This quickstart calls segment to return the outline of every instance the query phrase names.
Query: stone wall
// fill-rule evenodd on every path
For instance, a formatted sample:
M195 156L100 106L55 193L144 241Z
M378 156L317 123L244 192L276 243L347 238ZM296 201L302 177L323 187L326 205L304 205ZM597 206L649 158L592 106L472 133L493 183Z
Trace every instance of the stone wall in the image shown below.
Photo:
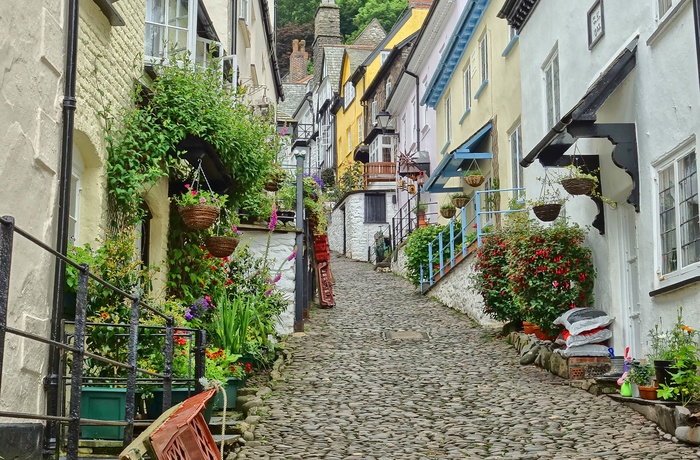
M271 235L268 256L269 264L275 273L282 266L282 277L277 285L289 303L288 308L281 314L275 330L280 334L289 334L293 332L295 304L295 265L294 261L287 262L286 259L294 252L296 233L292 231L276 231ZM248 244L252 252L260 257L264 257L268 242L268 231L264 228L256 228L245 226L240 226L243 233L240 245Z

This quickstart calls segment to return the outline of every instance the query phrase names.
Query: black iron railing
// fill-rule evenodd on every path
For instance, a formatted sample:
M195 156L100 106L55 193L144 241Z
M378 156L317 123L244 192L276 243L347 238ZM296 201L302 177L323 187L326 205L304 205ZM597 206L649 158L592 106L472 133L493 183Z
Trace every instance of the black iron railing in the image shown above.
M175 327L173 318L144 303L138 293L130 294L91 273L88 264L77 264L16 226L13 216L2 216L0 220L0 391L2 387L3 364L5 353L5 341L7 334L24 338L60 349L70 354L72 358L70 373L64 380L70 387L63 399L69 400L68 414L57 416L33 413L0 411L0 417L39 420L49 423L67 425L67 438L65 449L67 460L78 460L78 447L82 425L124 426L123 442L125 446L132 442L135 425L149 425L149 421L136 421L136 397L137 383L163 381L163 409L170 407L173 380L172 369L175 339ZM12 265L13 243L15 233L78 270L78 281L75 317L71 324L74 330L65 336L66 340L57 341L6 325L10 305L9 284ZM126 408L124 420L98 420L81 418L81 392L84 380L83 364L86 357L126 370L126 377L110 380L111 385L118 381L126 387ZM88 323L87 318L88 281L97 282L131 302L129 324ZM86 330L90 327L106 327L117 327L127 331L123 334L128 337L127 362L116 361L86 349ZM164 340L164 367L161 373L137 368L137 352L139 340L139 331L147 328L161 329ZM195 385L195 393L202 390L198 379L204 375L206 335L204 331L191 329L187 332L195 335L194 358L194 379L186 379ZM141 323L141 314L144 310L163 319L166 326L147 326ZM137 374L148 375L151 379L138 379ZM55 450L61 449L60 443L56 443Z

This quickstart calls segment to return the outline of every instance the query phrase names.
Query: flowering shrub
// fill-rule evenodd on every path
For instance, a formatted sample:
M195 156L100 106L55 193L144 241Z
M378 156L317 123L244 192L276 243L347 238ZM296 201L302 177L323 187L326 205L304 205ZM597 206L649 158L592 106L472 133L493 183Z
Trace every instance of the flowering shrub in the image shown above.
M590 248L583 246L585 234L583 229L575 224L570 224L565 220L556 221L553 225L544 227L531 220L515 224L507 243L506 257L509 288L515 307L522 311L524 319L537 325L545 332L554 332L553 321L568 309L576 307L586 307L592 305L595 274Z
M224 206L227 197L210 191L202 190L198 190L194 188L189 184L184 184L187 191L179 195L173 197L172 199L175 204L182 207L187 206L197 205L199 204L220 207Z
M507 259L507 252L508 234L499 232L482 237L482 245L477 253L476 261L474 266L475 272L473 279L476 289L481 293L484 303L485 312L496 319L502 321L509 321L521 319L520 309L513 301L508 274Z
M252 372L252 365L249 363L244 364L238 361L242 355L231 354L227 354L225 350L221 348L207 348L205 352L206 356L205 371L205 376L210 380L218 380L225 383L226 379L231 377L241 379L246 378L248 374Z

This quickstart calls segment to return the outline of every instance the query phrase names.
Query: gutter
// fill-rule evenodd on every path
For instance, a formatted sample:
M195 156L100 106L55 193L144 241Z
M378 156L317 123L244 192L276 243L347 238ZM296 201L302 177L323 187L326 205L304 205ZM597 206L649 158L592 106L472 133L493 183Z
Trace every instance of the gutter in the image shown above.
M76 107L76 87L79 11L79 0L69 0L66 27L66 56L63 107L63 118L60 165L60 173L57 212L58 216L56 242L56 251L63 255L67 255L70 199L70 186L72 166L74 134L74 118ZM51 314L51 340L61 341L61 323L63 316L63 301L65 282L65 262L57 257L55 264L53 299L53 306ZM60 355L58 347L49 347L48 372L44 380L44 386L46 393L46 414L50 416L58 416L59 401L58 396ZM51 451L57 448L57 426L55 422L47 422L44 431L44 457L52 456Z
M520 163L521 167L529 167L539 155L543 149L550 145L554 138L564 133L567 127L573 120L573 119L570 115L559 120L556 124L540 141L530 152L527 156L522 159Z
M268 4L267 0L260 0L260 5L263 17L262 20L265 34L269 43L268 50L269 56L272 64L273 76L277 90L278 100L284 100L284 92L275 51L274 41L274 37L271 30L270 23L271 23L268 8Z
M416 142L417 151L421 151L420 142L421 127L420 120L420 95L419 90L420 86L419 84L420 80L418 75L410 71L406 67L405 63L403 69L404 73L414 78L416 86L416 133L417 135Z
M696 46L696 58L698 66L699 82L700 84L700 0L693 0L694 20L694 26Z

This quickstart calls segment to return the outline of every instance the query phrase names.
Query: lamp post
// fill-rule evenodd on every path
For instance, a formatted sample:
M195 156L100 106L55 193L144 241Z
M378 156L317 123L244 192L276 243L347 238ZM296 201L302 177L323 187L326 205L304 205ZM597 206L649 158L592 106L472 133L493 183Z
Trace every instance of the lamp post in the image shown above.
M303 332L304 328L303 316L304 302L304 289L305 285L304 280L303 249L304 226L303 185L303 173L304 161L308 148L305 144L305 142L297 144L293 148L293 153L296 159L296 228L296 235L295 282L295 309L294 332Z

